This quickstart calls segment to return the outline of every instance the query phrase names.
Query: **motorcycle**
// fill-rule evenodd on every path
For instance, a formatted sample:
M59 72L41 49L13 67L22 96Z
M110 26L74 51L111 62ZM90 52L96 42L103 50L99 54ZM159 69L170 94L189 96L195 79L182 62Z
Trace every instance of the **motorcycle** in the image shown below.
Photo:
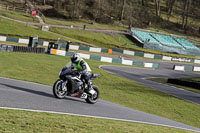
M59 79L54 83L53 88L53 93L56 98L61 99L65 98L66 96L77 97L85 100L87 103L94 104L98 101L99 95L99 90L97 86L93 85L92 80L93 80L99 76L99 74L94 74L92 73L89 77L89 84L91 88L90 87L90 91L88 91L88 86L85 82L85 81L81 79L81 74L79 71L73 70L73 66L71 66L71 62L70 62L64 67L63 67L59 74Z

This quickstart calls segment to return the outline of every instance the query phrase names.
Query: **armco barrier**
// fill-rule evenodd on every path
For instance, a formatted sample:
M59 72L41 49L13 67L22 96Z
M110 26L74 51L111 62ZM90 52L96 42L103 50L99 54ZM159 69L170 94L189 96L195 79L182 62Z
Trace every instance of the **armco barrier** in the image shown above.
M189 71L200 72L200 66L182 66L174 65L173 69L179 71Z
M13 52L13 46L5 45L0 45L0 52Z
M37 48L29 47L17 46L13 46L13 52L21 52L34 53L45 53L45 48Z
M170 61L174 61L185 62L196 63L200 64L200 60L198 59L193 59L181 58L177 58L177 60L173 60L173 57L165 56L154 54L139 52L135 51L123 50L117 48L113 48L111 49L115 52L118 52L122 54L130 55L135 56L147 58L156 59Z
M140 62L138 61L127 60L116 58L107 57L94 55L79 53L77 53L81 56L80 57L87 59L95 60L103 62L114 63L127 65L131 65L144 67L151 68L158 68L159 66L159 64L153 63ZM51 49L50 52L50 53L54 55L66 56L70 56L74 53L70 52L66 52L62 50Z
M154 59L157 59L170 61L174 61L187 62L200 64L200 59L192 59L178 58L178 60L173 60L173 57L164 56L160 55L147 53L131 51L127 50L123 50L118 48L112 48L112 51L119 52L119 53L129 55L142 57ZM109 49L98 48L88 47L78 46L74 45L70 45L69 48L69 49L76 50L84 50L92 52L100 52L107 53L109 52L110 54ZM29 39L14 38L10 37L0 36L0 41L7 41L19 43L28 44L29 40ZM45 41L38 41L38 44L44 46L48 46L49 44L49 42ZM61 48L65 48L65 46L63 45L61 45Z

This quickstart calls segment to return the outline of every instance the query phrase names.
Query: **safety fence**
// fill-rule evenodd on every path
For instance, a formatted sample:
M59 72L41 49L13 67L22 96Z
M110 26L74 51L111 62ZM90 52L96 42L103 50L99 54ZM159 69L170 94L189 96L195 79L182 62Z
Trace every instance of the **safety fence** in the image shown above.
M198 66L186 66L174 65L174 70L181 71L189 71L200 72L200 67Z
M130 65L142 67L151 68L158 68L159 66L159 64L153 63L148 63L140 61L124 60L125 59L116 58L108 57L93 55L89 54L77 53L79 54L81 58L95 60L103 62L112 63L122 64L126 65ZM74 53L72 52L67 52L62 50L52 49L51 48L50 53L54 55L66 56L70 56Z
M147 53L141 52L136 51L124 50L117 48L107 49L101 48L89 47L83 46L71 45L70 44L69 49L74 50L81 50L93 52L100 52L107 53L118 52L122 54L128 55L141 57L145 58L156 59L170 61L175 61L184 62L195 63L200 64L200 60L198 59L182 58L177 57L163 56L163 55ZM0 36L0 41L16 42L17 43L27 44L29 43L29 39L14 38L10 37ZM38 41L38 45L47 46L49 45L49 42L45 41ZM64 48L67 46L65 45L60 45L60 48Z
M19 46L5 45L0 45L0 52L20 52L35 53L45 53L45 48L39 48L29 47Z
M135 56L147 58L154 59L164 60L169 61L175 61L182 62L195 63L200 64L200 60L198 59L182 58L178 57L174 57L166 56L155 54L140 52L134 51L124 50L116 48L112 48L112 51L118 52L126 55L130 55Z
M28 13L29 11L30 10L20 7L13 6L0 4L0 8L3 9L14 11L23 12Z

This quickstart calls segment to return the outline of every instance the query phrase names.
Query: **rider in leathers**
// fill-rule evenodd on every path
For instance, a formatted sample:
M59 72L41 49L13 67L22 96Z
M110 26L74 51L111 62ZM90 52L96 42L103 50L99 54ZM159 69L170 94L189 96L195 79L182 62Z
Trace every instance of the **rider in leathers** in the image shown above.
M87 86L87 91L90 92L91 88L91 86L89 82L90 77L92 73L91 74L91 70L88 64L81 58L80 58L79 54L75 53L71 56L72 67L77 69L81 74L81 79L84 79L86 84L87 84L88 88Z

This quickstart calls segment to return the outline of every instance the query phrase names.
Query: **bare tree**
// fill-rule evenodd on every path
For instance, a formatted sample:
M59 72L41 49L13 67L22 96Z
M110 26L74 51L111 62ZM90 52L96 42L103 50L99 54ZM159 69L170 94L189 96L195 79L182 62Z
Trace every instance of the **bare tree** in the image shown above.
M126 3L126 0L123 0L123 3L121 13L119 20L119 21L123 20L124 16L124 12Z
M188 19L190 6L192 0L186 0L184 4L184 6L182 18L182 27L185 31L188 23Z
M172 14L174 5L176 1L177 0L167 0L166 2L167 10L167 14L168 20L169 20Z
M156 9L156 16L159 16L160 18L160 0L154 0Z

